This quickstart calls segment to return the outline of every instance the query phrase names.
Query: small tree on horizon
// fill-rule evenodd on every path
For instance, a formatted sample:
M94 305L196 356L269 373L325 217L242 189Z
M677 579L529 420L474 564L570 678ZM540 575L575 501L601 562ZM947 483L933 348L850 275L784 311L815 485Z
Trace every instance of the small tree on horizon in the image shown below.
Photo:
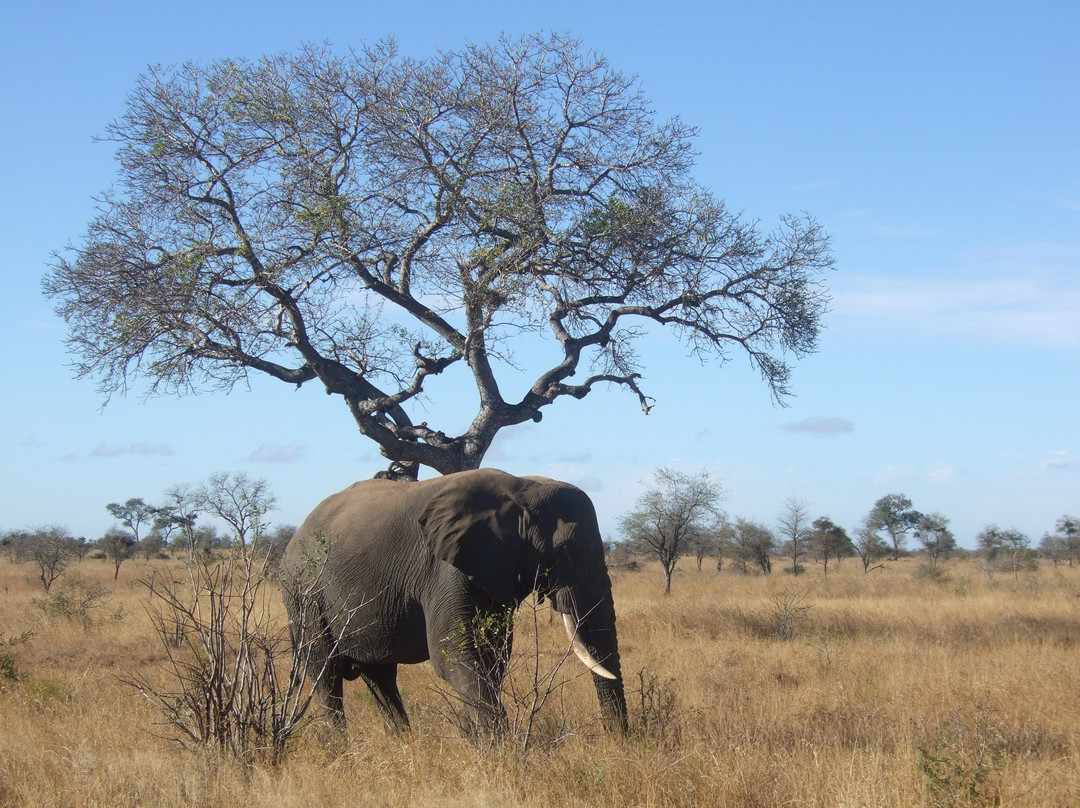
M912 508L912 501L904 494L890 494L880 498L874 504L864 524L865 527L874 531L885 531L891 543L891 560L898 560L903 550L907 534L913 530L923 515Z
M233 537L243 551L254 551L267 527L264 519L267 513L275 508L276 499L265 479L252 480L244 472L236 473L221 472L210 475L207 481L197 489L194 498L197 505L225 522L233 533Z
M119 569L124 561L133 557L138 549L138 544L130 533L117 527L112 527L97 542L98 547L109 561L114 564L114 580L118 579Z
M722 487L711 480L707 471L692 475L666 467L655 470L652 484L638 500L633 510L621 519L621 530L634 551L655 556L660 561L665 577L665 596L670 593L672 575L680 557L691 549L693 544L699 537L715 531L716 524L722 515L718 505L723 495Z
M776 538L768 528L758 522L740 517L731 525L730 534L733 565L740 571L746 573L755 568L765 574L772 574L772 556L776 549Z
M199 515L199 489L189 484L178 483L171 486L166 490L167 503L156 508L155 522L165 535L171 535L174 530L180 530L184 545L188 552L190 561L195 559L198 549L196 522Z
M72 558L76 557L76 541L68 528L60 525L53 525L37 528L22 535L21 538L25 540L24 557L33 562L39 569L39 577L47 594L51 589L53 583L63 574Z
M939 560L947 559L956 550L958 546L954 536L948 526L950 520L938 511L929 514L921 515L913 530L913 536L922 546L931 562L931 566L936 566Z
M782 551L792 561L791 571L794 576L799 574L804 570L799 561L808 554L808 549L810 530L809 505L806 500L796 497L790 497L785 501L783 510L777 520L778 537L782 544Z
M701 571L705 557L713 556L717 558L718 570L722 562L724 542L723 534L726 528L721 518L714 528L704 532L697 536L692 540L690 549L695 558L697 569Z
M1041 538L1038 547L1038 552L1051 563L1055 567L1060 563L1068 561L1068 554L1063 539L1057 535L1045 532Z
M122 504L113 502L106 505L106 510L124 526L130 531L136 544L141 540L141 529L143 525L150 525L154 520L156 509L140 498L130 498Z
M883 563L875 564L879 559L883 559L890 553L890 547L881 537L878 533L871 513L866 516L855 531L854 549L860 558L865 574L874 569L884 567Z
M152 532L141 539L137 547L137 552L145 561L149 561L156 556L163 553L167 547L167 539L160 533L156 532Z
M983 559L983 568L989 577L993 578L993 572L998 569L1010 571L1018 581L1019 571L1037 568L1037 558L1029 537L1015 528L1003 529L994 524L987 524L976 537L978 553Z
M7 554L10 563L17 564L27 561L30 543L31 531L23 529L13 529L5 532L0 540L0 544Z
M825 577L827 578L828 565L830 561L835 559L838 564L841 558L852 555L856 552L854 545L844 529L834 523L827 517L822 516L815 520L812 524L812 530L809 537L810 552L818 563L822 564Z
M1055 536L1060 540L1060 544L1068 561L1069 566L1073 566L1075 562L1080 562L1080 519L1068 515L1064 515L1057 520L1055 527Z

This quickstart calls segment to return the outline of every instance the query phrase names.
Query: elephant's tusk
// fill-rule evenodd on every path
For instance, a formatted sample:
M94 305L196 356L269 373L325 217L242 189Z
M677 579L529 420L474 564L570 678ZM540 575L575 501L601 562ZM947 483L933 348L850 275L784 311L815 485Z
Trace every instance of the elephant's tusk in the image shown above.
M593 673L604 678L614 680L618 678L601 665L592 655L578 637L577 632L577 625L573 616L567 613L562 614L565 629L570 640L572 649L585 666L589 668Z

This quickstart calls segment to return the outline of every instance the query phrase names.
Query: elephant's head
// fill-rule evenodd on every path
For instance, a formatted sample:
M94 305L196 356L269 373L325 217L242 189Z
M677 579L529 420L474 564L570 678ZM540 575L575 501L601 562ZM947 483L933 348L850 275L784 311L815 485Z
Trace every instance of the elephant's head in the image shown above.
M544 478L519 478L499 471L486 469L458 474L430 501L420 517L421 527L436 557L460 569L497 604L516 606L532 591L551 598L556 609L561 613L576 654L592 671L605 722L611 729L626 729L627 720L611 588L595 510L587 495L576 487Z

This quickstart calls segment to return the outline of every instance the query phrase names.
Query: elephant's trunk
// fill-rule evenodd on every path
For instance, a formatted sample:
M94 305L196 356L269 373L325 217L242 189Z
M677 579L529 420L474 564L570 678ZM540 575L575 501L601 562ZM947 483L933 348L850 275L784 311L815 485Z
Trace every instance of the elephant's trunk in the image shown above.
M604 723L611 731L626 731L628 726L627 713L615 624L615 613L609 580L604 569L601 594L590 588L588 595L580 589L561 588L555 593L554 602L555 608L562 613L575 653L592 671Z

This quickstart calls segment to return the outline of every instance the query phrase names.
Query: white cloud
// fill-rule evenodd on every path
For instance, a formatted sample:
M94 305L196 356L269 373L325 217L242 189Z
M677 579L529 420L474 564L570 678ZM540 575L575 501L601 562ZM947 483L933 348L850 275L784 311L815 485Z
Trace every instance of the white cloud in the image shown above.
M787 424L784 428L789 431L794 432L808 433L818 435L834 435L854 432L854 424L850 420L838 417L811 417L800 421Z
M1044 460L1044 467L1049 470L1054 470L1067 468L1072 465L1072 461L1069 452L1061 450L1051 453L1049 457Z
M839 326L862 330L901 331L907 335L957 335L969 338L1068 346L1080 345L1080 271L1080 244L1072 245L1028 245L969 255L963 268L951 273L928 276L895 277L880 275L854 275L839 279L833 293L834 321Z
M285 445L265 444L260 445L256 450L249 455L248 459L253 462L272 463L289 463L301 459L305 449L300 445L294 442Z
M573 452L560 455L556 458L556 462L571 464L586 464L592 460L592 453L583 451L581 452Z
M115 445L99 444L91 453L91 457L114 457L127 454L131 454L147 456L169 456L173 455L173 449L167 444L157 444L146 442L135 442L127 445Z
M922 482L937 483L950 481L958 478L958 472L955 466L949 463L939 461L927 468L921 468L906 466L896 466L890 465L871 475L872 482L879 485L889 485L910 482Z
M956 478L957 474L955 467L950 464L942 462L936 462L925 474L925 479L930 482L945 482Z
M927 239L938 235L938 230L922 225L900 225L876 224L869 228L874 235L893 240Z

